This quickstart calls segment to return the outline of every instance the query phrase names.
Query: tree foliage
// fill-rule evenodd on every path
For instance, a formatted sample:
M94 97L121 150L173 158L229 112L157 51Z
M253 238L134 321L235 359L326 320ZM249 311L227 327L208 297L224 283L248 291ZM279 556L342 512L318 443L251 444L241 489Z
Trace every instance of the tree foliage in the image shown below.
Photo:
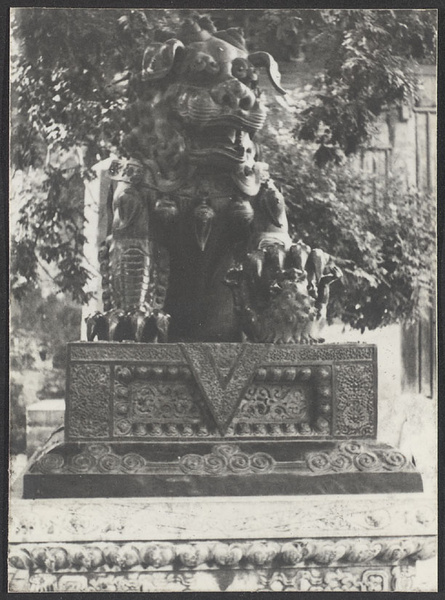
M376 117L389 106L408 104L412 105L416 102L418 85L416 67L420 61L435 62L435 11L391 10L337 11L323 11L327 21L321 28L317 43L323 47L327 58L324 71L316 81L317 100L302 115L301 121L296 131L301 139L313 141L317 139L320 124L324 124L327 129L324 140L338 146L347 154L355 153L372 135ZM313 41L307 44L308 54L312 54Z
M33 331L33 337L34 347L36 338L39 344L38 352L44 352L42 356L33 355L32 348L28 349L30 356L25 357L12 349L11 356L11 369L20 371L24 368L36 368L32 363L37 363L42 359L52 358L54 368L61 367L57 362L61 354L65 353L67 341L78 341L81 315L77 305L66 301L53 294L44 298L39 289L26 297L26 309L18 302L13 301L11 307L11 327L18 333L17 338L25 337L28 331ZM27 358L29 358L31 364L26 364Z
M111 83L116 74L128 70L137 71L140 67L142 54L147 44L155 40L158 30L165 31L178 17L174 11L155 10L149 11L132 10L56 9L27 8L15 10L12 28L13 39L16 43L16 50L12 57L12 75L11 79L13 115L12 139L13 161L15 167L42 166L42 156L29 153L36 148L56 142L66 148L77 144L88 145L89 163L107 155L110 150L117 147L123 118L123 101L117 96Z
M415 103L417 99L419 63L435 64L437 18L435 10L385 9L371 10L321 9L271 9L250 12L249 18L244 21L251 47L270 51L279 61L304 59L309 68L320 68L320 73L314 84L315 94L310 106L300 115L295 130L300 139L336 146L347 154L351 154L368 141L373 132L376 117L389 106ZM225 26L236 26L236 11L228 11L224 22ZM321 125L324 133L320 137Z
M11 290L16 298L20 299L38 287L39 279L39 267L47 270L46 265L52 267L50 274L59 291L71 293L73 299L82 303L88 300L89 294L83 290L90 276L83 260L83 246L86 240L83 231L84 218L83 213L83 184L80 174L76 173L66 180L62 171L49 169L45 172L34 171L25 177L23 186L18 190L13 190L13 196L20 196L21 207L16 228L11 241Z
M418 291L431 279L425 256L433 250L431 201L414 193L402 195L395 183L371 196L365 192L370 182L352 170L329 161L343 153L352 154L369 141L377 116L390 105L416 102L416 64L435 61L436 13L430 10L385 10L295 9L219 10L208 11L218 28L243 26L250 49L270 51L278 60L305 60L309 68L320 70L305 107L288 126L294 133L284 138L271 128L262 136L271 171L289 192L291 222L297 236L334 254L345 270L344 285L338 286L331 307L331 316L338 315L357 328L373 327L415 314ZM126 99L117 92L124 73L139 71L143 52L148 43L173 37L181 20L192 11L184 9L55 9L30 8L13 10L11 90L12 109L11 160L13 169L21 172L24 185L17 190L20 206L17 229L12 240L12 291L20 298L37 284L40 265L54 265L54 278L61 291L70 292L80 303L89 299L84 290L90 274L82 260L83 232L82 182L95 162L118 151L125 122ZM81 147L83 159L68 174L64 166L47 159L53 150L64 151ZM316 156L319 167L313 162L314 142L321 146Z
M50 265L56 283L62 292L69 292L78 302L86 302L91 294L85 292L85 286L91 275L82 259L83 235L83 178L94 176L89 169L97 161L118 150L121 134L125 124L125 101L117 94L112 84L113 77L128 70L138 71L145 46L156 38L158 30L166 32L168 27L179 16L163 10L146 11L124 10L33 9L14 10L12 26L13 44L11 78L12 121L11 136L11 162L15 171L20 171L24 183L17 186L13 177L13 192L21 207L16 230L13 234L11 252L12 291L18 299L37 286L40 269ZM52 161L51 156L72 151L81 148L82 157L77 166L67 169L63 161Z
M265 132L265 156L276 179L285 194L293 236L314 247L320 247L330 253L343 272L343 279L332 286L330 302L328 306L328 319L339 318L351 326L360 330L371 329L397 322L415 319L421 315L434 293L434 273L431 260L435 253L434 200L430 195L415 190L407 191L395 175L382 182L376 175L361 172L352 160L344 160L341 165L331 162L321 169L312 161L313 151L307 145L295 144L291 135L278 133L270 129Z

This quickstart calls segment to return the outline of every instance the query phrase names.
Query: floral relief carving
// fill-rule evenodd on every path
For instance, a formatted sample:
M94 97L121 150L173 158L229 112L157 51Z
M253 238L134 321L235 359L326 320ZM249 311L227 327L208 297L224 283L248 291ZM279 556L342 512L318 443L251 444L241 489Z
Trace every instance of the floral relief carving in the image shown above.
M388 449L370 446L353 441L341 443L331 452L311 452L306 455L306 463L308 468L315 473L356 471L367 472L381 472L390 471L413 470L413 466L402 453L391 448Z
M33 593L51 592L56 591L57 581L57 577L51 574L45 573L40 573L31 576L29 580L29 591Z
M205 571L198 570L175 572L162 571L154 572L129 571L125 572L107 572L94 574L84 573L73 573L57 575L48 573L38 573L30 576L27 582L21 582L21 587L17 591L34 593L57 592L61 593L82 592L154 592L225 591L320 592L383 592L387 591L414 592L415 567L410 564L390 569L389 567L371 568L297 569L274 569L259 567L254 571L242 570L234 570L228 579L228 571L223 572L219 570ZM17 590L11 584L10 593ZM255 575L247 578L246 574ZM227 580L231 582L227 588Z
M392 590L400 592L412 592L414 587L415 573L416 570L414 565L410 564L403 564L392 568L391 572L392 584Z
M273 591L326 592L355 592L366 591L375 592L390 591L390 578L386 569L372 570L359 570L333 569L327 570L311 569L304 570L274 571L270 577L263 580L263 590Z
M160 361L184 363L184 358L178 344L158 344L154 346L150 344L141 345L134 343L122 345L117 345L110 343L75 342L70 344L70 360L75 361L104 361L125 360L137 362ZM255 344L263 349L264 363L282 362L295 364L302 361L372 361L374 357L374 350L372 346L352 344L313 346L286 345L272 346L265 344ZM243 344L230 344L224 349L225 344L203 344L207 346L212 346L216 357L216 361L220 368L226 369ZM224 358L221 356L224 351Z
M114 398L114 437L183 437L198 436L209 420L202 403L198 388L192 379L192 375L188 367L156 363L156 365L137 365L119 366L115 369Z
M275 385L257 385L249 387L245 395L235 416L236 420L268 422L278 422L286 420L293 422L309 422L309 415L307 394L302 390L295 387Z
M205 401L214 419L221 434L225 434L236 410L264 352L263 348L254 344L245 344L241 348L228 375L222 380L212 352L212 345L194 344L181 344L181 347L203 395Z
M374 592L381 592L390 590L390 577L388 571L384 570L366 570L362 575L362 587L363 591Z
M56 448L41 456L30 468L31 472L48 474L55 473L128 473L151 474L164 472L169 473L219 476L228 474L267 473L273 471L277 464L271 455L264 452L246 453L233 443L216 444L208 454L185 454L176 461L159 464L137 452L119 453L119 443L111 444L86 444L76 453L65 458ZM413 471L414 467L403 454L389 447L378 445L371 445L351 441L337 444L331 452L321 451L307 453L304 457L307 469L316 474L350 472L380 472Z
M371 361L374 357L374 350L372 346L364 346L343 344L336 346L308 346L304 347L300 346L277 347L273 347L269 350L268 361L289 362L296 363L300 361Z
M255 473L265 473L273 470L275 463L271 456L263 452L257 452L250 455L240 451L238 446L226 444L214 446L211 453L206 455L190 454L181 457L179 464L180 468L184 473L200 475L222 475L230 473L236 474Z
M55 575L44 573L33 575L29 578L28 587L21 591L41 592L94 592L99 593L122 592L155 592L227 591L317 592L362 592L413 591L413 567L409 568L410 572L401 577L401 568L397 567L392 570L392 578L388 568L370 569L343 568L327 569L272 569L259 566L254 572L246 570L235 570L231 577L219 570L206 571L156 572L144 572L136 571L99 573L94 575L82 573ZM227 588L227 580L231 582Z
M71 361L106 361L110 362L116 360L141 361L147 362L151 360L158 361L162 361L183 362L183 357L177 344L156 344L156 346L149 344L130 344L94 343L76 342L69 345Z
M303 571L299 573L298 582L298 591L360 591L360 575L345 570L337 569L334 571L323 572L312 568L310 571Z
M57 591L62 592L83 592L92 591L91 588L89 590L89 584L87 576L75 574L73 575L63 575L59 578L57 587Z
M152 420L163 420L183 422L185 420L195 422L201 420L201 415L198 402L199 398L195 389L188 384L174 383L176 384L151 384L143 382L136 382L131 387L131 397L133 409L135 417L146 417Z
M343 363L336 366L336 392L337 416L335 433L339 435L360 436L371 436L376 434L375 416L376 404L376 384L374 372L374 364L352 363Z
M149 573L143 574L137 573L118 574L114 573L97 575L95 578L77 574L63 575L57 580L53 579L51 585L43 583L44 577L33 578L32 591L81 592L105 593L114 592L157 592L161 591L168 592L188 591L194 575L189 573Z
M68 397L69 395L67 434L70 439L76 438L108 437L109 430L110 366L97 364L71 365Z
M313 346L274 346L263 344L115 344L71 344L71 383L67 401L69 418L68 439L99 439L110 435L109 428L112 423L112 436L116 438L135 438L261 437L285 438L289 437L341 435L369 437L375 434L375 403L374 348L370 346L349 345ZM92 365L81 362L79 352L90 359L101 356L102 362ZM85 406L97 406L93 418ZM111 388L113 396L110 404Z
M226 378L237 362L241 353L243 348L241 344L208 344L207 346L210 350L211 355L215 366L217 370L223 378Z

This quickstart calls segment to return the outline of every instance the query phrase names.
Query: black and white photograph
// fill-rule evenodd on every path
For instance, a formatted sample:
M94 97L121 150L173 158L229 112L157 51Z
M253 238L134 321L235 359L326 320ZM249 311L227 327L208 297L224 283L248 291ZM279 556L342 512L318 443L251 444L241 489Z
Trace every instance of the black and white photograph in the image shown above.
M9 483L8 592L63 596L70 593L245 592L438 592L437 307L437 9L416 8L174 8L15 7L10 9L9 316Z

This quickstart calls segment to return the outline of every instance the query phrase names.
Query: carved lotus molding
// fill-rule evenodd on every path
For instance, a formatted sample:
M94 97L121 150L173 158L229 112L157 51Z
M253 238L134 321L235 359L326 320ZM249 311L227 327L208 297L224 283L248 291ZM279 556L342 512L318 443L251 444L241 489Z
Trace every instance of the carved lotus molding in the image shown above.
M223 567L240 568L250 566L259 568L308 567L342 565L400 565L408 561L424 560L435 556L436 548L435 537L392 538L295 539L286 541L268 540L235 541L171 542L149 542L107 543L101 542L82 544L29 544L11 545L8 563L15 569L44 573L70 572L93 572L105 570L122 571L138 568L146 570L172 567L189 569Z

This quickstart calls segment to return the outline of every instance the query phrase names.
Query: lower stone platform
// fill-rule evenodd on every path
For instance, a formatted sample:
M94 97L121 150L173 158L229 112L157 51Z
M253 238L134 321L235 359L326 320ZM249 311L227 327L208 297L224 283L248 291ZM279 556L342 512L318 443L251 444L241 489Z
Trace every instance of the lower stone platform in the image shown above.
M423 488L420 474L401 452L387 445L371 440L335 440L303 441L239 440L228 442L223 439L216 443L190 441L186 443L172 440L168 442L64 442L64 431L60 429L30 464L24 477L24 498L79 497L219 496L274 495L279 491L282 495L350 494L420 492Z
M114 498L13 500L10 509L9 592L48 592L101 591L106 592L267 591L423 591L416 587L416 562L434 557L436 550L436 499L420 494L375 494L355 496L285 496L222 498Z

